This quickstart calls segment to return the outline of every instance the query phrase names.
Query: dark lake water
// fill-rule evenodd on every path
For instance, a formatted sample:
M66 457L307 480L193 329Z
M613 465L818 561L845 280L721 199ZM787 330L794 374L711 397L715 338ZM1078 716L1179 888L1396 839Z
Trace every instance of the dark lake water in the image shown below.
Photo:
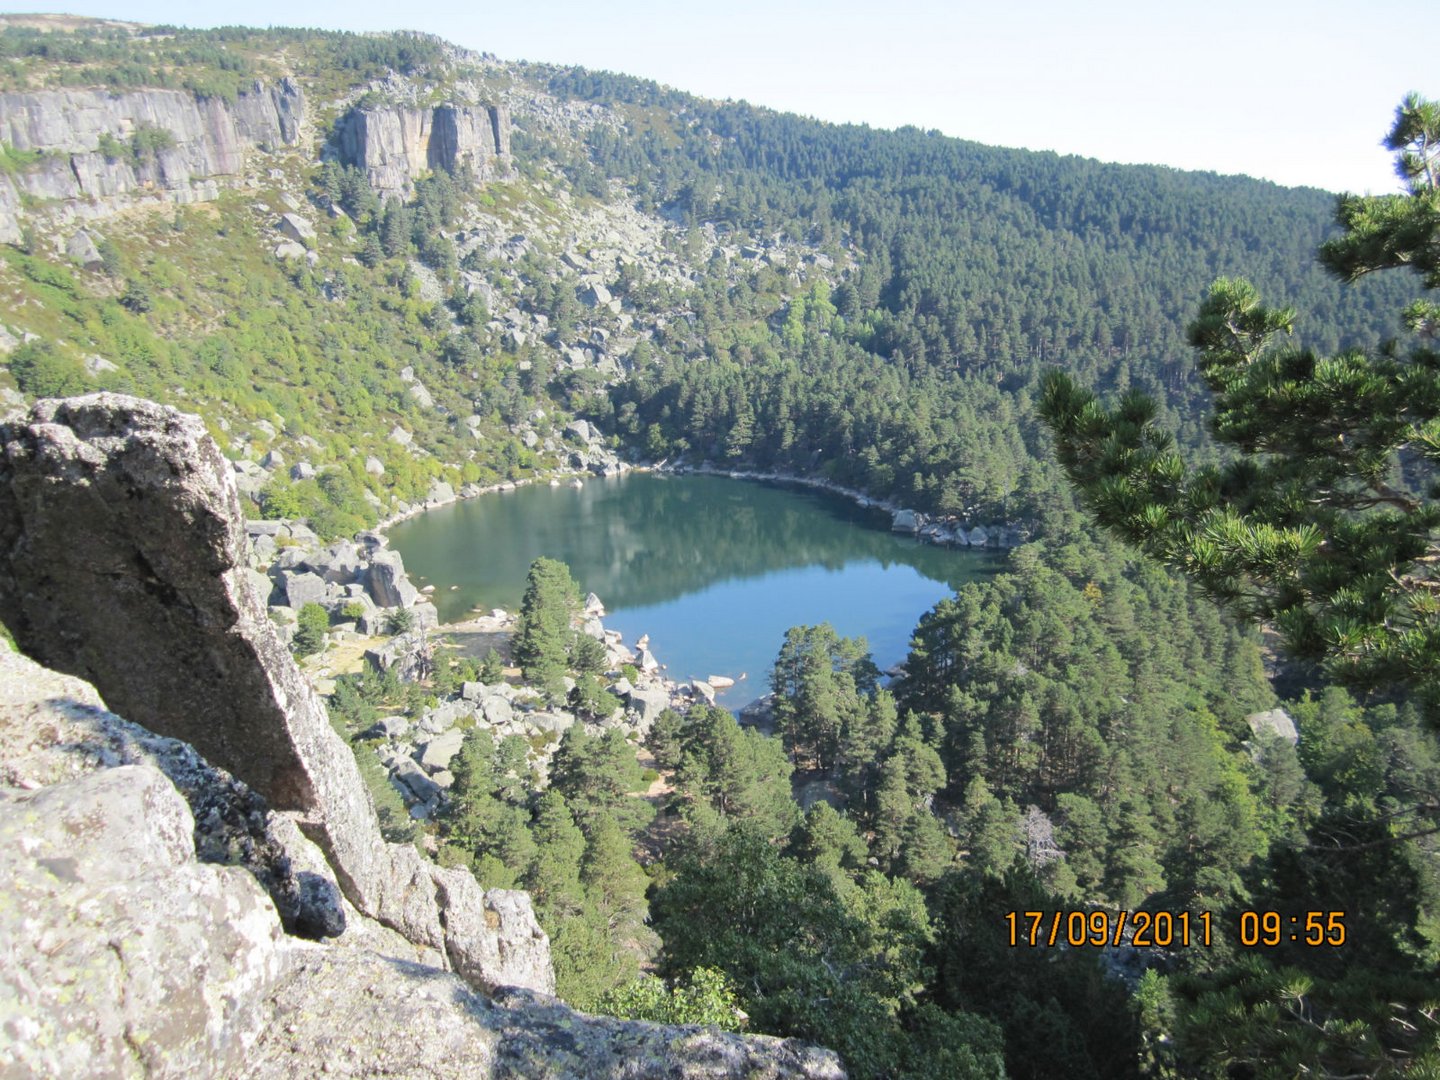
M587 480L582 488L531 486L463 501L397 524L388 533L412 577L436 586L433 598L444 622L459 621L474 609L518 609L529 564L541 554L567 563L583 591L597 593L607 607L606 626L623 632L628 645L647 632L656 657L676 680L723 675L742 680L720 700L730 708L739 708L768 690L768 675L789 626L830 622L844 636L865 636L882 671L904 658L918 617L964 582L995 571L1000 562L991 554L933 547L889 531L890 515L818 489L711 476L634 474L619 478Z

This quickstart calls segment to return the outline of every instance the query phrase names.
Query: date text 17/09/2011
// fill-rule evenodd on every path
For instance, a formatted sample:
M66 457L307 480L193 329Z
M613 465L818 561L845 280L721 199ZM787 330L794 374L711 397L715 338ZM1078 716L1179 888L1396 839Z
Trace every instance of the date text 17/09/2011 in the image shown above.
M1275 947L1287 942L1314 947L1339 947L1346 943L1345 911L1308 911L1293 913L1247 910L1240 913L1232 928L1207 911L1055 911L1012 911L1004 914L1009 946L1117 947L1126 944L1138 947L1211 947L1216 927L1235 930L1237 942L1244 947Z

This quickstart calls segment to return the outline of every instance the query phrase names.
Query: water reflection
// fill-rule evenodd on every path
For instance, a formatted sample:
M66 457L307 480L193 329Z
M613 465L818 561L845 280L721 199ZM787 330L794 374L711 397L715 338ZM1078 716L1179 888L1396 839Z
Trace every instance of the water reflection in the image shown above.
M445 621L453 621L473 607L517 606L529 565L540 554L565 561L584 590L596 592L612 611L664 603L726 581L756 578L781 570L812 566L836 570L858 561L872 561L885 568L902 564L954 589L989 559L976 553L940 549L888 532L889 514L859 507L848 499L806 487L735 480L726 477L641 474L587 482L583 488L534 486L454 504L396 525L390 532L392 546L402 553L409 569L437 586L436 602Z
M518 608L529 564L540 554L565 561L584 590L597 592L610 612L605 622L631 640L647 632L670 677L685 679L715 674L750 677L724 696L724 704L737 708L765 692L769 668L790 625L829 621L845 636L865 635L882 669L902 659L918 616L964 582L997 569L998 559L986 553L935 548L889 532L890 516L817 489L716 477L642 474L587 482L582 488L534 486L441 508L393 527L389 536L412 574L436 586L434 597L443 621L457 621L473 608Z

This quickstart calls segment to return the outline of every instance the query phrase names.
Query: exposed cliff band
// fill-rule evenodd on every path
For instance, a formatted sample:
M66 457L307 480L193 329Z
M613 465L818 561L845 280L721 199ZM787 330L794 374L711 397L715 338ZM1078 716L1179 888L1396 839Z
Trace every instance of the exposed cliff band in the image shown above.
M223 184L243 174L246 153L297 144L305 117L305 98L299 85L287 77L272 87L259 83L230 102L177 90L147 89L116 93L100 90L49 90L0 94L0 140L19 152L43 155L31 165L11 171L0 171L0 243L20 239L22 202L37 199L42 207L65 217L100 217L116 212L142 196L159 197L178 204L213 200ZM135 135L146 131L159 134L158 146L136 149Z
M372 188L382 195L408 195L415 179L425 171L441 170L453 174L469 169L479 180L494 176L509 160L510 119L503 105L449 105L432 108L389 107L351 110L337 125L335 139L341 162L364 169Z

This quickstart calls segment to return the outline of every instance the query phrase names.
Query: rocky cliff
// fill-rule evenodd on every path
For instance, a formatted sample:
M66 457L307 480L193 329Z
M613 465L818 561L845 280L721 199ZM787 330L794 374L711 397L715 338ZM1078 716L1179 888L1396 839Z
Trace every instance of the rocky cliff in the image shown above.
M7 943L0 979L0 1071L7 1077L102 1076L289 1078L321 1075L472 1078L737 1077L841 1079L844 1075L834 1054L795 1042L586 1016L534 991L500 987L483 997L457 977L423 961L427 953L349 909L344 931L321 945L288 935L247 859L254 855L222 808L244 787L206 763L188 745L147 732L107 711L92 686L46 669L0 644L0 871L6 882L6 903L0 906L0 939ZM322 858L292 834L290 872L297 878L326 873ZM267 828L282 832L285 818L271 814Z
M384 843L354 758L331 727L322 703L279 639L248 572L248 540L231 468L198 419L139 399L100 394L37 404L25 420L0 427L0 615L22 649L43 662L93 683L113 706L148 730L193 744L208 760L248 784L320 848L345 897L360 912L397 931L478 986L521 985L547 992L553 988L547 942L524 895L487 895L466 871L438 868L412 847Z
M221 186L242 174L247 152L297 144L305 117L305 98L298 84L286 78L272 87L258 83L231 103L176 90L148 89L117 93L100 90L49 90L0 94L0 140L22 154L39 154L38 161L0 173L0 243L20 239L22 209L38 210L67 219L102 217L146 197L184 203L213 199Z
M381 195L407 195L415 178L425 171L442 170L453 173L469 168L477 178L490 178L508 161L510 124L508 112L502 105L450 105L429 108L399 106L351 110L337 125L335 139L341 162L365 169L372 187Z
M138 399L105 394L37 404L27 416L0 426L0 616L24 649L71 673L52 672L0 644L0 872L12 884L0 914L0 939L11 943L0 973L0 1042L16 1075L295 1076L337 1071L348 1075L526 1077L654 1076L842 1077L834 1054L788 1041L585 1017L550 998L548 947L523 892L481 889L466 871L430 865L412 848L384 844L352 757L270 627L243 563L244 530L231 472L197 419ZM77 674L93 682L146 726L121 720Z

